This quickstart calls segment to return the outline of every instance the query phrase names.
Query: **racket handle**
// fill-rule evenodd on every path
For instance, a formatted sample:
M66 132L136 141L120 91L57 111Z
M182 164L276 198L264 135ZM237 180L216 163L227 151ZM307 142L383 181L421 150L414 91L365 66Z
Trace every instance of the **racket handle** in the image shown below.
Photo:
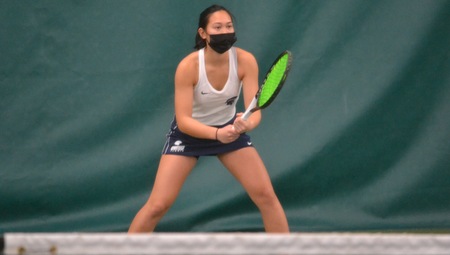
M247 120L250 115L251 115L251 111L249 110L252 108L248 108L241 117L243 120ZM232 127L233 130L235 130L234 125Z
M241 117L243 120L247 120L250 115L252 114L251 109L253 108L248 108ZM235 129L233 124L232 128L233 130Z
M247 120L252 113L252 111L256 106L257 102L257 98L255 97L254 97L250 104L247 108L243 115L240 117L244 120Z
M241 117L243 120L247 120L252 113L250 108L248 108Z
M252 113L252 110L255 109L257 103L257 99L255 96L252 101L249 106L248 106L246 110L241 117L243 120L247 120ZM232 126L232 127L234 131L234 126Z

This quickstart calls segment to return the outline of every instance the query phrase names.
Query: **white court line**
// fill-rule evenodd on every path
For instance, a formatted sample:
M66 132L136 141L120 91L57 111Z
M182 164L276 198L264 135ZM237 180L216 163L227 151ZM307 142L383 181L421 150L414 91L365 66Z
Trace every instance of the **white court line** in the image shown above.
M450 255L450 234L397 234L375 233L297 233L287 234L243 233L161 233L129 235L125 233L6 233L4 237L5 245L4 251L5 255L46 254L77 255L112 255L125 254L129 255L160 254L183 254L216 255L237 254L241 255L254 254L295 254L316 255L323 254L332 255L337 254L356 255Z

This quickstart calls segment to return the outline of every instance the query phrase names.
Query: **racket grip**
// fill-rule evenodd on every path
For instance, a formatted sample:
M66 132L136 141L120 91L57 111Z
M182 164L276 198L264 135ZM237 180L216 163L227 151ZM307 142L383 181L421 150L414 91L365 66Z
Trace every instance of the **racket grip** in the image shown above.
M241 117L243 120L247 120L252 113L251 108L248 108ZM235 129L233 124L232 128L233 130Z
M243 120L247 120L252 113L253 111L251 110L255 109L257 103L257 99L258 98L254 97L250 104L247 108L246 110L241 117Z
M247 109L241 117L243 120L247 120L252 113L250 108L248 109Z
M247 108L246 110L241 117L243 120L247 120L252 113L254 111L252 111L256 106L257 102L257 98L255 97ZM234 126L232 126L232 127L234 131Z

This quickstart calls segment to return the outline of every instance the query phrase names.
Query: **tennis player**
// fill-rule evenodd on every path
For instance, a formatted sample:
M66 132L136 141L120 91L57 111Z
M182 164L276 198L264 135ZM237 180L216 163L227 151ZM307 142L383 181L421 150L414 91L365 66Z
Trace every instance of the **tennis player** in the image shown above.
M240 119L241 113L236 114L236 105L242 89L245 106L249 105L258 89L258 68L256 60L252 54L242 49L233 46L236 40L232 14L222 6L214 5L200 13L198 31L196 38L196 51L188 55L179 63L175 75L175 115L163 149L153 188L148 200L136 215L129 228L129 233L152 232L159 221L169 209L178 195L187 177L201 156L217 156L220 161L241 184L260 211L266 232L279 233L289 233L288 223L283 209L275 193L269 176L264 164L246 132L254 130L262 120L260 111L256 112L247 120Z

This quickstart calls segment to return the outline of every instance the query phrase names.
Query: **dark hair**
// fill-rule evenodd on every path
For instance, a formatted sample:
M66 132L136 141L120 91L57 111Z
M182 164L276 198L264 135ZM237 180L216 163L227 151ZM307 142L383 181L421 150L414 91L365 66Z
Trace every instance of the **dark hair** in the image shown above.
M203 28L205 31L211 15L212 14L218 11L226 11L230 16L233 22L234 22L234 18L230 11L228 11L225 7L218 5L212 5L204 10L200 15L199 19L198 28ZM198 50L204 48L206 45L206 41L202 38L200 36L198 32L199 31L197 31L195 39L195 44L194 48Z

